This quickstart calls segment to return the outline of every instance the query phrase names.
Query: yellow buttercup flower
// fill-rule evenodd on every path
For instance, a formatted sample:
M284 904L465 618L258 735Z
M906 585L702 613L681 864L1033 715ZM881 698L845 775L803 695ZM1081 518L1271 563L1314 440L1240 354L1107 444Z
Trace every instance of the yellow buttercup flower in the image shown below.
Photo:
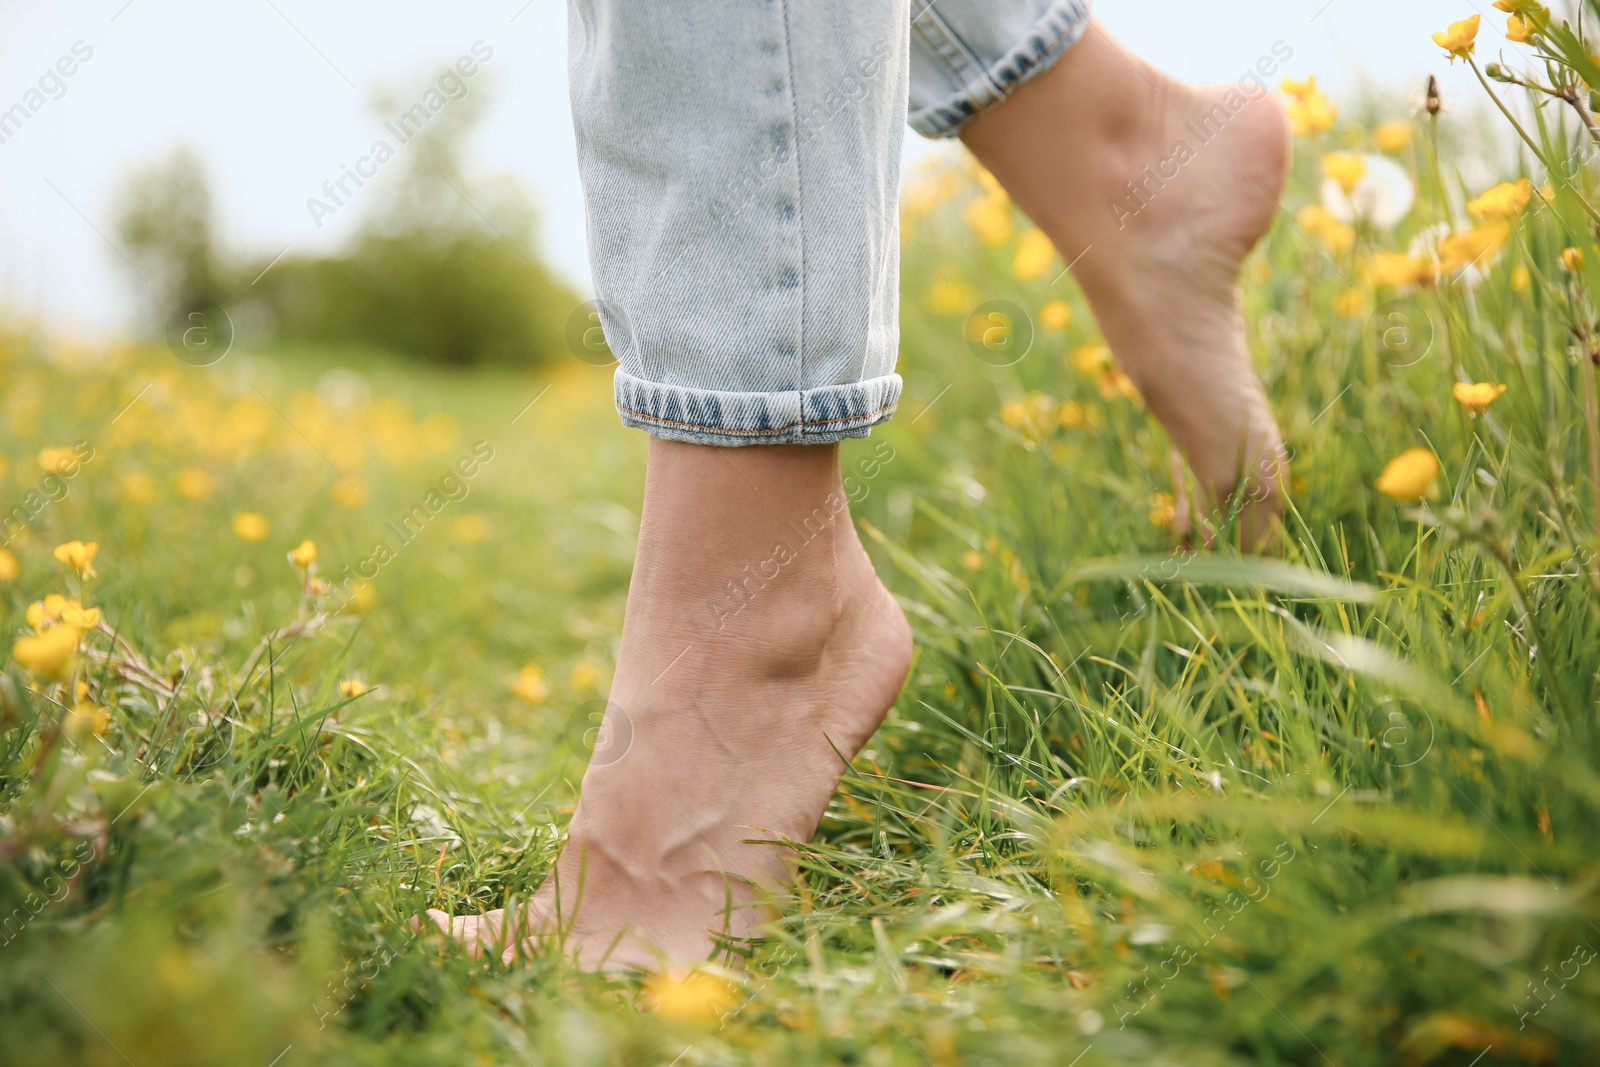
M924 298L924 306L930 313L943 315L962 314L972 311L980 301L981 297L977 289L967 283L939 281L931 285Z
M983 567L984 561L982 554L974 550L968 550L963 553L961 558L963 567L968 570L975 571L979 570Z
M1441 470L1437 456L1428 448L1412 448L1403 452L1388 463L1376 481L1376 488L1384 494L1398 500L1414 500L1423 496L1429 489Z
M1509 40L1516 43L1526 43L1532 40L1537 29L1531 20L1514 15L1508 18L1506 35Z
M1177 516L1175 499L1171 493L1165 492L1158 492L1150 496L1148 516L1150 523L1155 526L1163 528L1171 527Z
M1049 238L1039 229L1031 228L1023 233L1018 241L1013 261L1013 274L1019 281L1031 281L1043 276L1050 266L1055 256L1055 248Z
M1512 228L1510 222L1498 221L1444 238L1439 245L1439 268L1442 274L1449 274L1464 268L1483 265L1497 254L1510 239Z
M1347 318L1355 318L1360 317L1367 307L1367 299L1366 292L1360 288L1349 288L1337 295L1332 302L1332 308L1338 314Z
M332 490L332 496L335 503L342 507L349 508L358 508L368 500L369 491L366 485L361 479L345 476L334 483Z
M1099 375L1112 365L1112 355L1109 348L1101 344L1089 344L1078 347L1070 358L1070 364L1073 369L1083 374Z
M371 610L376 602L376 589L373 583L363 578L357 578L350 585L348 598L344 605L344 610L353 614L365 614Z
M1526 291L1531 286L1531 273L1528 267L1520 264L1511 271L1510 282L1512 290L1519 293Z
M78 601L52 592L41 601L31 603L24 613L28 624L36 630L40 631L59 624L69 625L85 631L94 628L104 618L98 608L86 608Z
M1355 229L1337 219L1322 204L1309 204L1296 214L1296 222L1309 234L1317 238L1330 252L1337 253L1346 251L1354 245L1356 238Z
M41 633L23 635L13 645L13 659L23 668L51 677L57 677L64 672L78 646L83 631L69 625L59 625L48 628Z
M1308 95L1292 100L1287 107L1293 133L1297 136L1309 136L1326 132L1334 127L1337 117L1337 106L1319 91L1313 91Z
M725 978L698 970L674 970L654 974L645 982L644 995L646 1003L655 1014L667 1020L708 1029L714 1027L722 1017L738 1003L737 988Z
M1409 120L1395 120L1380 124L1374 131L1374 138L1379 150L1388 153L1399 152L1411 144L1414 137L1415 127Z
M289 553L289 559L292 564L303 569L311 566L317 560L317 547L314 541L306 538Z
M974 200L967 206L966 217L968 224L984 243L991 246L999 246L1010 240L1014 229L1013 220L1008 199L992 194Z
M1493 402L1506 392L1506 384L1490 383L1455 383L1452 387L1452 395L1457 402L1475 416L1483 415Z
M1382 251L1374 255L1368 266L1368 274L1372 283L1377 286L1398 287L1427 285L1433 278L1432 264L1423 257L1398 253Z
M46 471L71 476L79 470L80 462L76 449L69 446L47 446L39 451L37 458L40 467Z
M119 480L119 488L122 495L129 501L143 503L153 499L155 491L155 482L146 472L134 471L122 476Z
M84 542L80 540L74 540L56 546L53 553L55 559L74 570L82 578L94 578L97 573L92 567L98 552L98 542Z
M1531 180L1525 178L1515 182L1503 182L1487 190L1478 197L1468 202L1467 209L1473 216L1483 219L1498 219L1515 218L1529 205L1535 193Z
M210 496L214 490L214 479L205 469L196 467L190 467L179 470L174 482L174 487L181 496L191 500L201 500Z
M593 661L585 660L575 665L569 676L568 683L573 690L581 692L597 689L602 677L600 668Z
M1322 168L1325 175L1335 181L1348 196L1368 171L1365 159L1357 153L1337 152L1327 155L1322 162Z
M1574 273L1582 271L1585 265L1585 257L1583 251L1574 247L1568 247L1560 254L1560 262L1567 271Z
M109 725L110 718L105 708L100 707L87 700L80 700L64 715L63 724L66 734L77 742L85 741L91 736L102 736Z
M270 532L270 524L264 515L249 510L235 514L231 523L233 532L242 540L253 543L265 540Z
M1481 22L1481 15L1474 14L1468 18L1451 23L1445 32L1432 34L1434 42L1450 55L1452 62L1457 58L1464 59L1472 55L1475 49L1475 42Z
M1039 314L1039 322L1042 327L1049 330L1061 330L1071 323L1072 315L1069 305L1060 300L1053 300L1044 305Z
M532 705L543 704L548 697L548 687L539 668L532 664L526 664L507 685L512 694Z
M342 678L338 685L340 696L346 699L351 699L362 695L370 690L370 686L358 677Z
M1311 75L1301 82L1287 77L1281 82L1280 87L1285 94L1297 99L1303 99L1318 92L1316 76Z
M20 575L20 566L14 554L7 549L0 548L0 582L9 582L15 580Z

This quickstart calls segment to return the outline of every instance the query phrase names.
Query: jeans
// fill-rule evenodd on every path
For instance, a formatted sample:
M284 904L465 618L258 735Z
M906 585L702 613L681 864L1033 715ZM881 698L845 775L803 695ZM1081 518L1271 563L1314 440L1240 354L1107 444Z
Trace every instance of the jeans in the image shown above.
M897 373L901 122L928 136L947 137L1053 62L1088 25L1087 0L599 0L569 0L570 84L599 322L618 365L613 386L621 420L663 438L715 445L822 443L863 436L895 411L903 383Z

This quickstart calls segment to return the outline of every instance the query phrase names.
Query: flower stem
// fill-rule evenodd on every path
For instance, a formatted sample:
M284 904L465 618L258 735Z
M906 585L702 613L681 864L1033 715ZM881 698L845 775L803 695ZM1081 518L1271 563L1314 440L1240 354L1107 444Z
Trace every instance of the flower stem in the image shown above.
M1573 181L1558 173L1545 158L1539 147L1520 122L1505 105L1491 87L1474 59L1467 57L1467 62L1492 100L1528 146L1547 173L1554 177L1559 176L1568 186L1580 204L1593 221L1600 225L1600 211L1585 198Z

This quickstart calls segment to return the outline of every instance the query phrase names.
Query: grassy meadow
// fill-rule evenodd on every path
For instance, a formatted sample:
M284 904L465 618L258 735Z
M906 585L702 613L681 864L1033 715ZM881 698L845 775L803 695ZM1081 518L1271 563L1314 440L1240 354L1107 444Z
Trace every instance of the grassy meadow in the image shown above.
M0 1063L105 1065L516 1064L1580 1064L1600 1053L1600 724L1600 634L1595 188L1577 108L1553 96L1522 126L1538 150L1487 152L1469 110L1339 109L1312 85L1286 85L1300 136L1284 217L1245 271L1252 345L1293 451L1292 507L1279 545L1261 558L1232 549L1230 516L1210 516L1211 548L1184 550L1163 433L1112 365L1060 260L974 165L958 155L906 177L901 414L844 455L857 524L915 628L919 653L903 697L842 784L781 916L741 968L638 978L578 974L554 953L509 965L476 961L407 925L425 907L475 911L529 895L555 857L612 671L637 523L645 437L615 424L607 370L562 352L530 370L437 371L359 350L237 348L211 367L185 365L160 345L86 346L15 321L0 334L0 498L13 516L0 591L10 656L0 681Z

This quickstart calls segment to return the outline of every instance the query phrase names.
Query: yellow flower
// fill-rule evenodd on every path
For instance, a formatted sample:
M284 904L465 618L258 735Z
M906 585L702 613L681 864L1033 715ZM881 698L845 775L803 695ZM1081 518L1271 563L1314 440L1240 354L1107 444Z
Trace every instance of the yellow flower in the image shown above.
M1281 90L1286 94L1297 99L1303 99L1318 92L1316 76L1312 75L1303 81L1296 81L1286 77L1280 84Z
M1334 127L1337 117L1337 108L1321 91L1314 91L1291 101L1287 109L1294 135L1303 137L1326 132Z
M342 678L337 686L341 697L348 699L359 697L371 689L360 677Z
M1506 384L1488 383L1455 383L1452 387L1452 395L1457 402L1475 416L1483 415L1493 402L1507 390Z
M1010 240L1013 232L1013 221L1008 199L992 194L972 201L967 207L966 218L969 225L984 243L991 246L999 246Z
M193 500L200 500L210 496L214 489L214 479L205 469L190 466L179 471L174 482L175 489L183 497Z
M569 676L568 683L573 690L581 692L597 689L601 679L601 670L593 661L584 660L575 665Z
M106 710L86 700L81 700L64 715L63 726L68 736L80 743L90 736L102 736L109 724L109 716Z
M92 567L98 552L98 542L84 542L80 540L74 540L56 546L53 552L54 558L59 562L71 568L82 578L94 578L97 573Z
M1064 301L1054 300L1045 304L1041 309L1039 315L1040 325L1045 329L1058 331L1063 329L1072 322L1072 313L1070 308Z
M1535 192L1531 180L1524 178L1516 182L1500 183L1466 204L1468 212L1479 219L1509 219L1520 215L1530 202Z
M1409 120L1395 120L1380 124L1374 131L1375 142L1380 150L1386 153L1398 152L1409 146L1413 139L1415 127Z
M1367 305L1366 292L1360 288L1350 288L1337 295L1332 302L1333 311L1346 318L1353 318L1360 317Z
M1432 265L1423 257L1382 251L1375 254L1370 262L1368 272L1373 285L1391 287L1418 286L1428 284L1432 279Z
M1510 239L1512 228L1510 223L1502 220L1444 238L1439 245L1439 267L1441 274L1449 274L1460 269L1477 265L1491 259Z
M119 482L119 487L123 496L128 500L134 502L147 502L153 498L155 490L155 483L149 475L143 472L135 471L123 475Z
M1310 204L1300 210L1295 217L1298 225L1310 235L1316 237L1333 253L1345 252L1354 245L1356 234L1354 229L1338 220L1322 204Z
M479 513L467 513L456 519L452 527L452 535L458 542L469 545L481 544L489 538L492 527L487 517Z
M964 282L948 282L940 281L931 285L924 298L924 305L930 313L944 315L969 313L980 301L980 295L974 287Z
M15 580L20 575L20 566L14 554L7 549L0 548L0 582L9 582Z
M1527 43L1538 33L1543 31L1548 25L1550 18L1550 11L1537 0L1496 0L1493 6L1499 10L1511 14L1508 20L1507 35L1508 39L1517 43Z
M25 617L30 626L39 631L61 623L86 631L95 627L104 618L98 608L85 608L79 601L51 592L42 601L31 603L26 610Z
M1033 440L1043 439L1058 423L1058 414L1055 400L1044 393L1033 392L1018 400L1010 401L1001 406L1001 420L1004 424L1022 430L1026 436Z
M1119 396L1141 404L1142 398L1132 380L1117 367L1111 366L1101 375L1096 384L1103 399L1111 400Z
M1013 261L1013 274L1019 281L1032 281L1044 275L1055 257L1055 249L1049 238L1039 229L1031 228L1022 234L1018 241Z
M80 466L77 450L69 446L46 446L39 451L37 458L40 467L46 471L71 476L75 474Z
M346 475L335 482L332 491L332 497L335 503L346 508L358 508L368 500L369 493L368 488L362 480Z
M265 540L271 531L267 518L258 512L244 511L235 515L232 520L232 531L241 539L248 542L259 542Z
M13 646L13 658L21 667L52 677L58 677L70 662L83 633L71 625L58 625L49 628L38 634L27 634L19 638Z
M1384 494L1398 500L1416 500L1426 493L1440 472L1440 464L1435 454L1428 448L1412 448L1403 452L1388 463L1376 481L1376 488Z
M1457 58L1464 59L1473 54L1482 16L1475 14L1466 19L1451 23L1446 31L1432 34L1434 42L1449 54L1452 62Z
M541 671L536 665L527 664L522 667L517 675L507 683L512 694L532 705L538 705L544 703L548 696L548 689Z
M646 1003L655 1014L669 1021L710 1029L739 1001L734 984L722 977L697 970L673 970L652 975L645 983L644 994Z
M1516 43L1525 43L1531 40L1535 32L1535 27L1532 20L1526 19L1513 15L1508 18L1506 35L1509 40Z
M317 547L314 541L306 538L290 552L288 558L292 564L303 569L312 565L317 560Z
M1527 290L1531 284L1531 273L1526 265L1519 265L1511 271L1510 282L1512 290L1519 293Z
M344 610L353 614L365 614L371 610L376 601L376 589L373 583L363 578L357 578L351 583L349 596L344 606Z
M1325 156L1322 162L1322 168L1325 175L1335 181L1348 196L1368 171L1365 159L1357 153L1337 152Z
M962 555L961 560L964 568L971 571L976 571L981 569L984 561L982 554L974 550L967 550Z
M1101 344L1088 344L1079 347L1074 351L1069 361L1072 368L1081 373L1092 375L1099 375L1112 365L1112 356L1109 348Z
M1583 251L1574 247L1568 247L1560 254L1560 262L1567 271L1574 273L1582 271L1585 265L1585 257Z
M1070 429L1080 425L1085 421L1085 411L1083 406L1076 401L1069 400L1062 403L1060 407L1058 420L1061 427Z
M1149 499L1149 510L1148 517L1152 525L1163 528L1170 527L1176 518L1176 506L1174 498L1171 493L1163 492L1153 493Z

